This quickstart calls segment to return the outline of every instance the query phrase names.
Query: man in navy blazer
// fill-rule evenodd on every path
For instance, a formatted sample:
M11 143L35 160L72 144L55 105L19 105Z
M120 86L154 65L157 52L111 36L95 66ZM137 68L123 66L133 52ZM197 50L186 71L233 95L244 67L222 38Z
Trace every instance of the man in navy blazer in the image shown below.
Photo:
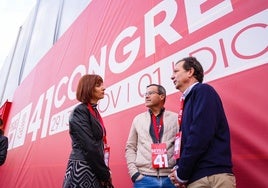
M176 187L181 187L194 188L198 187L221 188L232 188L236 187L235 177L232 170L232 162L229 126L227 120L221 100L214 88L207 84L202 84L204 75L204 72L201 64L195 57L187 57L175 63L174 71L171 78L175 86L182 94L182 99L184 102L181 118L181 137L180 141L181 145L180 152L180 156L177 160L177 164L169 176Z

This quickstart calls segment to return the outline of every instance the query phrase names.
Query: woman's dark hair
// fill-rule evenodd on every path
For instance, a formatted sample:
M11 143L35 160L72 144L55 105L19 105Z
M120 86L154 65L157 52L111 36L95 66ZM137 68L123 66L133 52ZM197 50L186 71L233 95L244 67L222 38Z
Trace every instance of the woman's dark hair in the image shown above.
M187 71L189 71L192 67L194 70L194 75L193 73L194 77L198 80L198 82L202 83L203 82L204 74L203 68L200 62L194 57L188 57L181 59L178 63L182 61L184 61L183 66L183 68Z
M87 75L82 76L80 80L79 81L77 88L76 95L77 100L81 102L86 104L90 103L90 99L91 100L93 95L94 89L96 86L100 86L103 82L103 80L101 76L92 74L94 75L87 74Z

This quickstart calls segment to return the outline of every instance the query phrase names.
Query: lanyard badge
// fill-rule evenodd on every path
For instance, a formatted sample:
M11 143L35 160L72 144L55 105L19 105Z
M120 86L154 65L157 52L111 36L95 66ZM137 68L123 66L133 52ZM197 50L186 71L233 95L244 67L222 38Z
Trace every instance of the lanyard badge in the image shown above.
M182 132L181 130L176 134L174 148L174 153L173 157L176 159L180 158L181 148L181 144ZM184 105L184 100L181 96L180 101L180 108L178 116L178 122L179 126L181 126L182 120L183 111Z
M109 167L109 163L110 153L110 147L106 144L105 143L104 152L104 160L107 167Z
M181 143L181 130L180 132L176 134L174 148L174 153L173 157L176 159L180 158Z
M168 158L167 154L166 143L160 143L158 144L152 144L151 146L152 160L152 164L153 168L157 169L160 168L167 168L168 166Z

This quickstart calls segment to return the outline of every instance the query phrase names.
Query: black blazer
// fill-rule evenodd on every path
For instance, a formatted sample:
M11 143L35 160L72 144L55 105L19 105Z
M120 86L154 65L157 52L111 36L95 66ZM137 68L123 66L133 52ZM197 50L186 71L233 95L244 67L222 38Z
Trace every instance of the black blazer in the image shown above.
M4 164L5 161L7 156L8 142L8 138L0 133L0 166Z
M110 177L110 169L106 165L104 159L104 151L103 134L103 130L101 125L98 120L93 117L90 113L86 104L81 103L76 107L71 114L69 121L69 133L71 137L72 141L72 151L70 155L70 159L77 160L87 161L92 169L92 173L96 174L99 180L103 181L107 181Z

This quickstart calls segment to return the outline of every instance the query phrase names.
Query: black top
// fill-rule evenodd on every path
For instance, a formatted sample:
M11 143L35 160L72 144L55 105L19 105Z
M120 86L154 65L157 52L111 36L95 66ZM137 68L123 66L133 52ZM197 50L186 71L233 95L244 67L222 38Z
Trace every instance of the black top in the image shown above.
M110 174L109 169L106 165L104 159L104 151L103 134L103 130L101 125L98 120L93 117L90 113L88 108L86 104L80 104L76 106L71 115L69 121L69 133L71 137L72 141L72 151L70 155L70 159L77 160L87 161L92 168L93 174L94 172L100 181L106 181L110 178Z

